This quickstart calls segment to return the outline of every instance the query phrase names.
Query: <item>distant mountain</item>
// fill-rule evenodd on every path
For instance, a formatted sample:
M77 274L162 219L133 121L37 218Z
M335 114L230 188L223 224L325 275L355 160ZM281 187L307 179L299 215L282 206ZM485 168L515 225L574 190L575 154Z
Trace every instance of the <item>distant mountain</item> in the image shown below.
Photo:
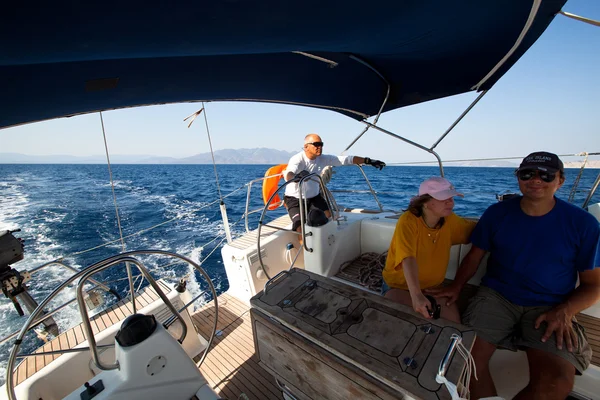
M295 153L275 149L261 148L256 148L252 149L230 149L218 150L214 152L215 162L218 164L276 164L287 163L289 159ZM17 153L0 153L0 164L103 164L107 162L105 156L90 156L82 157L66 155L36 156ZM190 157L182 158L163 157L150 155L110 155L111 163L120 164L212 164L212 157L210 153L202 153Z
M564 162L564 167L567 168L581 168L583 162L581 161L572 161L570 162ZM588 160L586 164L586 168L592 168L597 169L595 168L600 168L600 160Z
M294 153L280 150L264 148L256 148L252 149L227 149L215 151L215 162L218 164L276 164L287 163ZM210 153L204 153L181 159L180 158L179 163L190 164L207 164L212 163L212 158Z
M449 162L444 165L448 166L472 167L517 167L518 163L508 161L498 160L483 160L481 161L473 161L453 162Z

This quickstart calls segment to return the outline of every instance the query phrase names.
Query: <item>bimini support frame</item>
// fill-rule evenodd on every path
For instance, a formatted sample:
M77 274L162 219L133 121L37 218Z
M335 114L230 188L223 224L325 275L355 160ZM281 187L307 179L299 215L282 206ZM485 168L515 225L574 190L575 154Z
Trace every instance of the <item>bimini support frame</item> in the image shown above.
M431 147L427 147L398 135L375 125L389 97L389 84L388 86L388 92L384 98L382 106L373 123L369 122L365 119L362 121L367 127L343 152L347 151L370 127L394 137L423 150L435 156L438 161L441 176L444 177L443 163L439 155L434 150L440 143L481 99L489 90L483 90L479 95L456 120L450 126ZM498 61L485 77L472 87L473 90L479 90L484 83L490 79L511 56L522 43L532 24L539 10L541 0L533 0L529 16L520 34L511 48L503 58ZM357 58L353 58L357 61L363 64L372 70L385 82L387 81L383 75L372 66L365 61Z

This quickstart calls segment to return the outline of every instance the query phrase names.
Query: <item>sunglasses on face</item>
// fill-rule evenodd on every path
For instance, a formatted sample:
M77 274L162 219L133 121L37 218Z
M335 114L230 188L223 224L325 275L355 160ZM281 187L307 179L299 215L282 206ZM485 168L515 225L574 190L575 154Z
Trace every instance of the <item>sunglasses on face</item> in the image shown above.
M537 170L522 170L517 172L518 178L522 181L527 181L533 178L537 175L543 181L549 183L553 181L556 177L555 173L546 172Z
M316 147L323 147L324 143L325 142L308 142L310 143L306 143L312 145Z

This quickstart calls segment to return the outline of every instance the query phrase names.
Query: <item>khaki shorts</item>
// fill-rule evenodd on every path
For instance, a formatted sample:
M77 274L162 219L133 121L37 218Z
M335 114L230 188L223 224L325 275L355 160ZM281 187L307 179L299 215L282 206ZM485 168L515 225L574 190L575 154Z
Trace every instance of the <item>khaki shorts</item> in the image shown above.
M535 321L539 315L550 310L553 306L544 306L524 307L513 304L497 292L489 288L481 286L471 300L462 318L464 324L475 329L478 337L501 348L508 349L513 351L531 348L545 351L558 356L570 362L576 369L579 375L589 366L592 355L592 351L587 341L583 327L573 317L573 328L578 338L578 346L571 354L564 345L562 350L557 348L555 333L544 343L541 339L546 330L547 324L543 321L539 329L535 330Z

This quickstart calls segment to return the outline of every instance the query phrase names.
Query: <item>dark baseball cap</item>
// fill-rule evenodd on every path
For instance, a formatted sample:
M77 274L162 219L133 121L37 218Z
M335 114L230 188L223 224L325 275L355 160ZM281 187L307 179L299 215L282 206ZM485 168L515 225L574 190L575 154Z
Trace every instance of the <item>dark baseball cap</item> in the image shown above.
M564 172L564 167L563 163L556 154L551 153L547 152L534 152L525 157L522 161L517 171L531 169L544 171L554 173L558 171Z

